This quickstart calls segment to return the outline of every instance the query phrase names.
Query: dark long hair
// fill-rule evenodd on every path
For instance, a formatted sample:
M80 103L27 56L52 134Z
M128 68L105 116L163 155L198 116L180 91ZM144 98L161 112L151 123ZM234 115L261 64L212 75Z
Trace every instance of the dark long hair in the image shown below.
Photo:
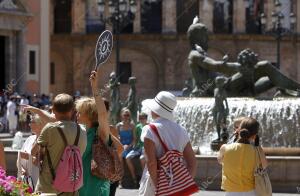
M240 126L239 137L238 142L240 143L249 144L249 138L253 136L258 134L258 131L260 126L257 120L253 118L249 117L247 117L241 122ZM259 138L257 135L255 141L255 146L258 146L259 144Z

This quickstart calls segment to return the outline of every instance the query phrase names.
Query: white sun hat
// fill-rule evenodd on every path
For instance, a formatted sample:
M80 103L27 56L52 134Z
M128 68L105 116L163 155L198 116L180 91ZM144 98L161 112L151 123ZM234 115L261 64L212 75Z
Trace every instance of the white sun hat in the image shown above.
M147 99L142 102L142 105L148 108L155 113L161 117L169 120L174 121L173 112L174 109L177 103L176 98L173 94L170 93L165 91L162 91L158 93L154 99Z

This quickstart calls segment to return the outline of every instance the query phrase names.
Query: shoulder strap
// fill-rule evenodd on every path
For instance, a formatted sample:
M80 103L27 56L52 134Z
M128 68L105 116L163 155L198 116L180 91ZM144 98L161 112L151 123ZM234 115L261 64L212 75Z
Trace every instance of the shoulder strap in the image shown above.
M258 168L262 167L262 163L260 154L259 149L258 147L255 147L256 153L256 164L257 168Z
M61 137L62 138L65 145L66 147L68 144L68 143L64 133L63 132L62 128L58 126L57 127L57 128Z
M150 127L156 135L161 143L166 153L168 150L168 149L166 145L162 140L155 125L153 124L149 124Z
M54 170L50 155L49 151L48 150L47 146L46 145L45 149L47 157L48 165L52 176L52 180L55 180L56 174L55 175L55 170Z
M76 123L77 127L77 133L76 138L74 144L76 147L78 145L80 134L80 126L77 124Z

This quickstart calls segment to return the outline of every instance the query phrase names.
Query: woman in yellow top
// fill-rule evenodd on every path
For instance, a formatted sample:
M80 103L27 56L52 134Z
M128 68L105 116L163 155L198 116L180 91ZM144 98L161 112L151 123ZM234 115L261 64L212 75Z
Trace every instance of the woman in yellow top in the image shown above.
M259 137L257 136L260 124L253 118L245 117L241 123L238 131L239 137L236 143L228 144L223 145L220 149L219 153L218 158L219 163L222 164L222 183L221 188L226 191L225 196L255 196L255 191L254 172L256 164L255 159L256 154L255 149L252 144L259 146ZM262 164L264 168L267 166L267 163L263 152L261 147L259 147L262 155Z

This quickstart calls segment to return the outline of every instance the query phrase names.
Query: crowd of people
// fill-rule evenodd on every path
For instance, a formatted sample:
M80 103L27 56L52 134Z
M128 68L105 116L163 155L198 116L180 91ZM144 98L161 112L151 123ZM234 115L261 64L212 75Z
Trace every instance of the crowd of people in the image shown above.
M23 111L21 106L24 105L29 105L45 110L49 111L50 109L52 97L44 94L40 95L35 94L31 95L26 95L24 94L20 95L16 93L10 95L7 93L2 93L4 94L0 94L0 132L8 132L14 135L17 130L28 131L30 131L30 126L29 128L28 124L30 120L29 115Z
M41 105L31 105L29 100L22 103L22 112L29 115L28 119L30 128L34 135L28 137L19 154L18 162L19 168L18 176L27 176L36 192L47 193L55 193L59 195L78 195L82 196L99 195L104 196L115 195L119 182L114 182L107 179L101 179L91 173L91 164L93 157L93 146L94 138L98 137L108 146L114 146L118 153L119 158L122 164L127 164L132 180L140 195L155 195L156 188L161 186L160 176L157 170L167 149L174 150L182 155L188 175L193 179L197 174L197 161L187 131L174 121L173 110L176 105L176 98L173 94L163 91L157 94L155 98L143 102L144 106L150 109L153 122L147 123L148 115L142 112L138 116L138 124L134 125L130 111L124 107L121 112L121 121L115 125L109 123L109 102L98 93L98 78L102 76L100 71L93 71L90 76L90 80L93 97L82 97L75 100L73 96L66 94L59 94L51 101L51 110L39 107L50 104L50 98L43 101ZM234 133L236 137L233 143L222 145L217 159L222 165L222 189L226 191L226 195L255 195L254 171L255 167L255 145L263 153L262 149L259 145L259 124L255 119L248 117L237 118L234 124ZM83 176L81 188L71 193L58 191L53 184L57 175L55 170L62 160L66 145L77 145L82 159L82 170ZM140 180L137 175L132 161L133 157L139 157L144 172ZM5 169L5 160L1 154L0 165ZM267 168L267 162L263 155L263 167ZM7 104L11 103L15 97L11 97ZM3 153L3 146L0 146L0 154ZM79 174L72 177L79 178Z

